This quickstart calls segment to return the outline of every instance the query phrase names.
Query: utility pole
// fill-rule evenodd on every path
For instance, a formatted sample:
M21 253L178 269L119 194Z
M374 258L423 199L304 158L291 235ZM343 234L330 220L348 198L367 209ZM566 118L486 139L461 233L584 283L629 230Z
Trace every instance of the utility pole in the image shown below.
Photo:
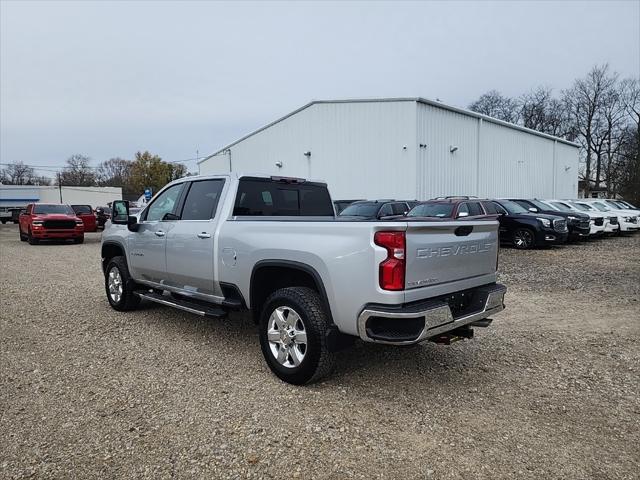
M59 171L57 174L59 190L60 201L61 205L63 203L62 194L61 176Z

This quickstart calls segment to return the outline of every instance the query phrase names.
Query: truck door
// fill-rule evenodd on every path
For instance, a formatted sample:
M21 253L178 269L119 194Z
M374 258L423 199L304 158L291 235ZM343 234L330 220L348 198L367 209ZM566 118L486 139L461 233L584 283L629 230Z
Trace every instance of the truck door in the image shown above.
M178 205L178 201L185 185L181 183L170 187L159 194L144 211L140 220L138 230L130 235L130 252L128 260L131 272L134 278L158 283L162 283L166 275L166 239L170 231L174 228L176 221L175 211Z
M167 263L167 272L165 284L184 290L184 294L194 294L220 296L219 286L215 280L214 267L215 228L217 224L216 213L224 185L224 179L210 179L190 182L186 194L179 220L167 235L166 259Z

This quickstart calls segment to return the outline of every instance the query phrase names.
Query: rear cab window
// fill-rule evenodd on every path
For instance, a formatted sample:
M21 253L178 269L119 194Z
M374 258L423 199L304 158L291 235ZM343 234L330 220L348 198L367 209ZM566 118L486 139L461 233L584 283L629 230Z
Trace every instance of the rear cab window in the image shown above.
M325 184L312 182L248 177L244 177L240 179L234 206L233 216L319 216L334 217L334 209L327 188Z
M72 208L76 214L91 214L93 213L91 207L88 205L72 205Z

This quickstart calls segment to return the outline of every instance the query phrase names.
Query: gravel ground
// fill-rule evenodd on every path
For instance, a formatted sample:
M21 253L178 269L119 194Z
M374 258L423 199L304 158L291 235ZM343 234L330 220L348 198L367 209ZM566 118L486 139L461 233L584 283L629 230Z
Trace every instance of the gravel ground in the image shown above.
M476 329L476 338L447 347L428 343L408 349L361 344L339 354L336 373L324 382L307 387L289 386L271 375L260 354L257 331L247 315L233 315L225 321L212 321L151 304L127 314L112 311L106 302L99 263L99 234L88 234L84 245L29 245L18 241L17 227L0 225L0 478L47 477L110 478L118 477L175 478L495 478L637 479L640 468L640 234L524 253L504 248L501 257L502 281L509 285L508 307L487 330Z

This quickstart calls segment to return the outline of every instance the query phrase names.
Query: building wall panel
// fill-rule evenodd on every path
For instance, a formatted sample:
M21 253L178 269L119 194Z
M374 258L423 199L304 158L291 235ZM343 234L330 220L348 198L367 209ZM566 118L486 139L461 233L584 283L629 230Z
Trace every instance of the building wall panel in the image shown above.
M417 194L419 199L427 199L439 196L454 195L474 195L476 190L477 144L478 123L476 119L454 112L438 108L430 105L418 104L417 109L417 138L418 144L416 176ZM454 152L450 152L453 148L457 148Z
M232 167L234 171L327 180L333 198L350 198L415 197L415 102L399 102L345 103L315 104L230 147ZM202 174L229 172L228 152L209 159L199 165ZM308 157L304 155L305 150L312 154ZM275 166L277 162L282 162L282 167Z
M478 184L477 195L495 197L515 196L526 197L552 197L554 188L554 141L527 133L489 122L483 120L480 130Z
M577 191L578 152L576 147L461 110L430 102L405 99L388 101L345 101L314 103L233 144L225 151L199 164L201 174L228 172L230 167L237 172L299 177L326 180L335 199L374 198L425 199L448 195L474 195L484 197L522 196L527 197L576 197Z

